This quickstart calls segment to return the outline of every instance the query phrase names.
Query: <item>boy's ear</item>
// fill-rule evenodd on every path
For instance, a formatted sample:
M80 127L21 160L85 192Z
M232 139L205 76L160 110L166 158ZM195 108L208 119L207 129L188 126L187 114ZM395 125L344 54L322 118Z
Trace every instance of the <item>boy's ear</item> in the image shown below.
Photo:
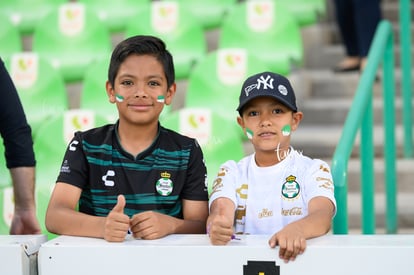
M303 113L301 112L294 112L293 115L292 119L292 123L291 127L292 131L295 131L298 127L300 123L300 122L303 118Z
M113 88L110 82L108 81L106 81L106 90L108 98L110 103L115 103L116 101L115 93Z
M174 96L176 92L176 83L174 83L168 88L165 99L165 103L166 105L170 105Z
M244 119L243 121L242 117L238 116L237 118L237 122L241 127L243 130L245 128L244 123Z

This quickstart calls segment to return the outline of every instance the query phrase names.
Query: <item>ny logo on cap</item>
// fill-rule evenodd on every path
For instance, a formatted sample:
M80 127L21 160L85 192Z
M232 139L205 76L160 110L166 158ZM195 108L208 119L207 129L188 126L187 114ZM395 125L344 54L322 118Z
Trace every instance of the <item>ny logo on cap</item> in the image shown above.
M261 77L257 79L257 89L260 89L260 85L263 84L263 89L267 89L269 87L270 89L274 89L273 84L274 79L269 76L271 75L268 75L265 79L262 75ZM271 83L268 83L269 82Z
M269 88L272 89L274 89L273 83L274 79L269 75L265 78L262 74L258 79L257 77L257 83L255 84L253 84L245 88L246 97L247 96L249 96L250 91L255 88L259 90L261 87L261 85L263 85L263 89L265 90Z

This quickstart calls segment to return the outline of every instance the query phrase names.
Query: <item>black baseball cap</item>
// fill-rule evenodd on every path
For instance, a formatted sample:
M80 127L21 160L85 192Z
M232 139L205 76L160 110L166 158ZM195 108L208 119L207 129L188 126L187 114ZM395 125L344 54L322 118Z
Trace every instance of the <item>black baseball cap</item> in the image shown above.
M251 76L246 79L242 86L241 93L239 99L239 105L237 109L240 112L243 107L251 100L258 97L265 96L273 97L291 109L292 111L297 112L296 99L292 86L287 78L279 74L271 72L263 72Z

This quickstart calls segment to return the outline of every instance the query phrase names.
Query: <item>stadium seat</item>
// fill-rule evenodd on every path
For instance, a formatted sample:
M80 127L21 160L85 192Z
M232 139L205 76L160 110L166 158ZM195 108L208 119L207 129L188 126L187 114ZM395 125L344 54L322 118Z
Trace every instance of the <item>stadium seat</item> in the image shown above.
M261 60L269 65L272 71L285 75L289 74L292 70L292 66L302 66L303 62L303 49L302 38L299 25L286 7L280 1L262 0L256 1L250 0L250 1L238 3L226 17L222 24L221 31L218 43L218 48L246 48L250 53L255 55Z
M181 5L185 5L200 23L205 30L211 30L209 29L219 28L224 18L229 11L238 1L236 0L175 0Z
M64 154L69 142L73 136L74 132L80 130L86 130L95 127L107 124L108 122L105 118L95 114L92 110L72 109L53 117L43 124L34 139L34 148L37 162L36 171L36 197L38 212L38 217L44 232L47 232L44 226L44 220L47 207L51 193L53 189L62 164ZM49 238L54 235L48 233Z
M184 106L188 108L199 107L203 107L208 108L214 112L219 114L235 125L238 114L236 111L237 106L242 84L248 76L263 71L269 70L269 66L253 55L248 53L245 49L232 48L230 49L220 49L211 52L202 60L197 64L189 77L187 89L185 97ZM239 134L244 138L244 133L238 128Z
M307 26L316 23L319 17L325 14L326 10L325 4L326 6L325 0L277 0L286 5L289 10L297 21L301 27Z
M0 0L0 8L5 14L12 22L14 26L18 29L21 34L26 35L32 34L36 25L43 20L43 19L51 10L55 9L58 5L63 4L70 0Z
M7 18L0 12L0 39L1 43L0 44L0 56L3 60L7 60L14 53L23 51L23 46L21 37L19 32L17 28L12 25L11 21Z
M109 31L102 23L94 13L83 4L74 2L62 5L48 14L36 27L33 36L33 51L50 62L54 68L60 71L66 83L76 82L82 80L87 67L95 60L105 58L109 58L112 48L112 43Z
M28 122L31 126L34 137L38 129L42 123L51 117L68 109L68 101L66 88L64 80L60 73L53 68L47 61L43 59L37 54L33 52L23 52L12 55L10 60L5 62L9 72L19 94Z
M115 104L110 103L107 95L105 86L108 78L107 75L109 63L109 58L98 60L90 64L85 73L84 80L83 80L80 98L80 109L89 109L94 111L98 114L106 117L108 121L115 122L118 116L117 108Z
M300 2L307 2L312 3L312 4L316 11L319 16L322 16L326 15L327 11L327 0L311 0L309 1L303 0Z
M152 0L119 0L115 1L111 0L78 0L77 2L83 3L90 7L98 16L107 27L111 33L121 32L125 30L126 24L128 21L136 17L137 12L144 6L148 5Z
M208 189L211 193L211 185L216 175L221 164L228 160L232 159L238 161L243 157L244 153L243 143L238 133L239 129L236 123L232 123L217 114L212 112L208 109L202 108L184 108L173 112L168 116L161 120L161 125L187 136L196 138L202 149L207 168L208 178Z
M126 37L140 34L151 35L156 35L164 40L174 59L176 79L179 80L187 78L193 67L200 59L204 57L207 52L207 43L202 26L196 22L198 22L186 8L185 6L173 1L154 1L148 8L139 12L137 16L140 20L134 19L128 23L126 30Z

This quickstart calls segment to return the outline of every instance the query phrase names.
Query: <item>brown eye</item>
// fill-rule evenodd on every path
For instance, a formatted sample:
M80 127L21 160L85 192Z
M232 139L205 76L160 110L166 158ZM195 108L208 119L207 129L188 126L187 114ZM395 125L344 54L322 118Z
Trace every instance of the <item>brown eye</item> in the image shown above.
M248 111L248 116L257 116L259 113L256 111L250 111L249 113Z
M125 80L121 82L121 85L127 86L131 86L133 83L134 82L127 80Z

